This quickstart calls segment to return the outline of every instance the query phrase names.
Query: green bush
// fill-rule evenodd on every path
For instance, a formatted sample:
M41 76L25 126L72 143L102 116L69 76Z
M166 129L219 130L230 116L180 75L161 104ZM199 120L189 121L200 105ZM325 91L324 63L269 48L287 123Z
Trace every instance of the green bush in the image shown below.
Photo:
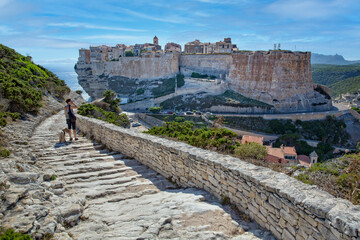
M249 143L243 144L235 148L235 154L239 156L240 157L246 158L265 159L267 152L266 147L258 143L251 142Z
M147 133L153 135L165 136L177 139L184 142L197 147L213 150L221 152L232 153L238 144L236 140L237 134L231 131L224 128L195 128L194 122L188 121L182 122L166 122L163 127L153 127L146 132Z
M302 173L295 177L296 179L302 182L310 185L314 184L314 183L310 178L308 174L304 174Z
M10 151L4 147L0 147L0 157L6 158L10 156Z
M104 102L110 104L110 110L115 112L120 114L121 110L119 106L119 105L121 101L119 98L116 98L116 93L114 91L110 90L105 90L103 94L104 98ZM107 110L106 108L105 110Z
M94 105L95 104L84 104L80 106L78 110L78 114L89 117L95 118L120 126L127 128L130 127L130 121L126 114L119 114L115 112L111 111L107 111Z
M6 230L2 227L0 227L0 240L32 240L32 239L29 235L20 233L21 232L17 232L13 229L6 229Z
M334 175L337 176L339 175L339 171L326 164L322 163L317 163L315 164L309 168L309 172L320 172L326 174Z
M81 90L76 90L75 92L80 95L84 92Z
M135 54L131 51L126 51L125 54L126 57L133 57L134 55Z
M150 112L156 114L154 113L159 113L161 111L162 107L150 107L149 110Z
M192 72L191 77L194 78L208 78L208 75L206 74L202 74L194 72Z
M145 90L141 88L137 90L136 93L138 95L140 95L144 94Z

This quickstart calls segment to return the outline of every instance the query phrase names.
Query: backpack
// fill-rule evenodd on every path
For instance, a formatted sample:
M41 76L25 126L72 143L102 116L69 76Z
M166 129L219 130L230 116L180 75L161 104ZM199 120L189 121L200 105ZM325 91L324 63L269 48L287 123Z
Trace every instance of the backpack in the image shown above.
M71 122L75 122L76 121L76 117L71 110L70 105L69 106L68 115Z

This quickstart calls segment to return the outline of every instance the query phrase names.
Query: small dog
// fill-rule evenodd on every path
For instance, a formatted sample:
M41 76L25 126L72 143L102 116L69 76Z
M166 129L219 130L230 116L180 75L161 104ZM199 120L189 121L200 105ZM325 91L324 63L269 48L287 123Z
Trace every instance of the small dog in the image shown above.
M66 143L66 133L68 133L69 135L70 130L66 128L62 130L61 131L59 134L59 142L62 143Z

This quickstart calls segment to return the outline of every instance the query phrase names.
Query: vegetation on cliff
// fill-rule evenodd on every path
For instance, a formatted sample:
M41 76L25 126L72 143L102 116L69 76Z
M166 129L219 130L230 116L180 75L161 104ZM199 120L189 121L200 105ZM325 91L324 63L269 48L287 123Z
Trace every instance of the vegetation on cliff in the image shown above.
M0 110L5 111L22 113L31 112L36 112L41 105L41 102L43 94L50 94L60 99L71 90L66 85L64 81L59 79L56 75L39 65L34 64L31 60L31 57L26 57L18 53L12 49L0 44L0 85L1 95L8 101L8 107Z
M360 89L360 64L342 65L333 65L317 64L313 64L312 67L312 76L314 83L322 84L330 88L332 95L336 96L340 94L353 93Z
M294 176L299 180L307 184L315 184L322 189L330 193L336 197L344 198L350 200L354 204L360 204L360 154L348 154L339 158L333 159L328 161L324 163L318 163L308 169L297 169Z
M27 113L37 113L39 109L43 104L42 100L44 95L51 95L59 100L62 100L64 95L70 91L63 80L61 80L53 73L41 66L33 63L30 56L23 56L12 49L0 44L0 126L4 127L9 121L13 121L20 118ZM0 157L6 157L11 153L5 148L6 144L4 137L0 133Z

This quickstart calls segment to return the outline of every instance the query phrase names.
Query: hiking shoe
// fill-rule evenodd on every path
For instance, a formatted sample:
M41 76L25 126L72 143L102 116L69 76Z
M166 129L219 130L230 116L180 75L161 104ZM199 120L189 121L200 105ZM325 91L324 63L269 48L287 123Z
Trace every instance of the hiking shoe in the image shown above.
M72 141L74 139L72 138L71 137L69 141Z
M75 140L78 140L78 138L75 138Z

